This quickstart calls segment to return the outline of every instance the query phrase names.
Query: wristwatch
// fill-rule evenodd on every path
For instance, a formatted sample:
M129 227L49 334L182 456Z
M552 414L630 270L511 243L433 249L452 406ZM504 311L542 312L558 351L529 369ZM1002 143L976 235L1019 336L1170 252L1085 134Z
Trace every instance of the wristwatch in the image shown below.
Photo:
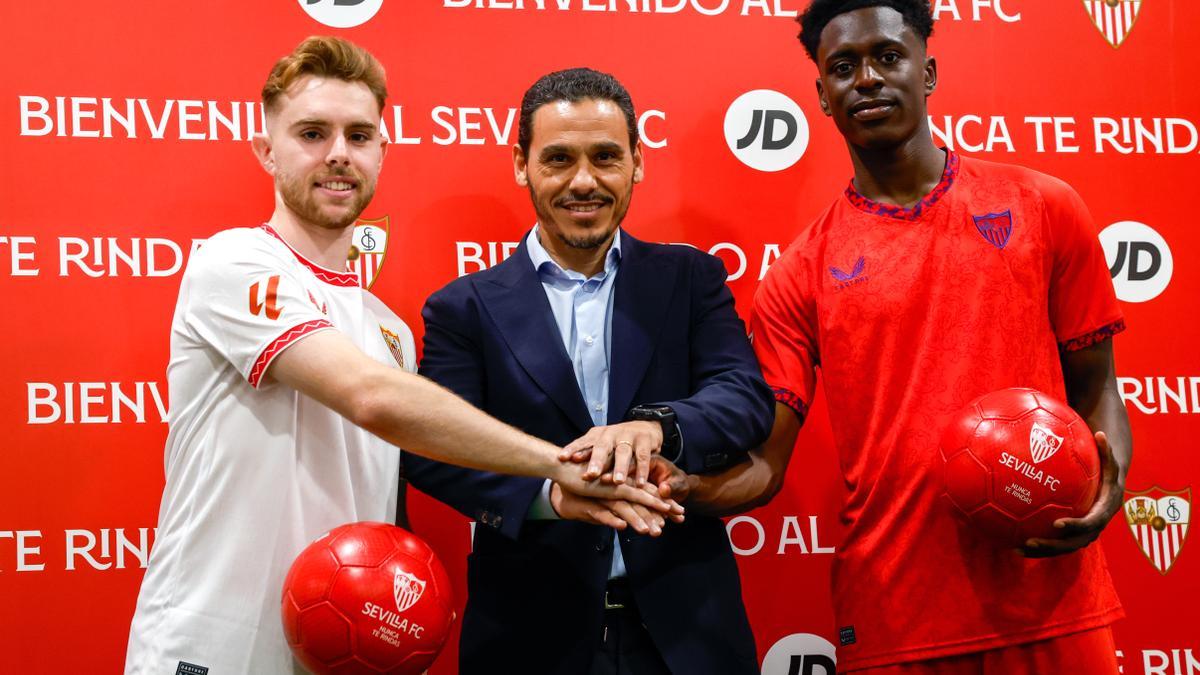
M660 454L667 458L673 458L677 456L681 448L681 437L677 422L677 417L673 409L666 405L637 405L631 409L628 416L628 420L647 421L655 421L661 424L663 439Z

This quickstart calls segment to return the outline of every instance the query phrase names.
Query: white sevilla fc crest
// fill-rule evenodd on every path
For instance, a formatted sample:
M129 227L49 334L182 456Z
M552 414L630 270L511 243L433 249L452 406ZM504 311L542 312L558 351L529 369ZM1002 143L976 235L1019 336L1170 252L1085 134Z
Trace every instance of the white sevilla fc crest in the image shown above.
M1035 422L1031 428L1029 438L1030 451L1033 462L1037 464L1048 459L1058 452L1065 437L1054 434L1050 429Z
M426 586L426 582L407 572L397 569L394 578L394 596L399 613L403 612L412 606L420 599Z

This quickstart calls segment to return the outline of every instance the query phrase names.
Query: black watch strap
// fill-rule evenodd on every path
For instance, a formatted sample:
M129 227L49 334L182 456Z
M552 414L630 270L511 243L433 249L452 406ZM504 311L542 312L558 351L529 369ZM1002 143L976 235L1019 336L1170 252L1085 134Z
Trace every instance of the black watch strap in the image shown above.
M675 412L670 406L662 405L638 405L631 409L628 417L630 420L653 421L659 422L662 428L663 438L661 453L664 457L672 458L677 455L681 447L681 439Z

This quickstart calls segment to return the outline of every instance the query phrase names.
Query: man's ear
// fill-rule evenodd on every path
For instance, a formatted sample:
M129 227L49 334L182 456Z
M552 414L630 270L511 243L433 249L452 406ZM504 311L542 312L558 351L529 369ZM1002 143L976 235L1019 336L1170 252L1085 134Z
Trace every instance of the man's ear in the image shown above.
M514 144L512 148L512 153L515 179L518 185L522 187L528 187L529 184L527 171L528 173L527 159L523 150L519 144Z
M255 133L251 140L251 146L254 153L260 164L267 173L274 176L276 171L275 160L273 156L273 146L270 138L268 134L264 132Z
M641 141L639 140L635 145L633 149L632 156L634 168L632 179L633 183L640 183L644 178L644 161Z
M820 108L826 116L831 116L831 113L827 97L824 91L823 84L820 78L815 79L815 85L817 90Z

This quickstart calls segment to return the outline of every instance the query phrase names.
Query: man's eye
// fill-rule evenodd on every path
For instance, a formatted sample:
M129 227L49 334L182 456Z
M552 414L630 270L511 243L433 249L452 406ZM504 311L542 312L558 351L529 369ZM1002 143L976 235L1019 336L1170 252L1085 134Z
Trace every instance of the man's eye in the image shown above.
M888 52L881 57L881 62L887 65L894 65L900 60L900 56L894 52Z
M313 130L308 130L301 132L300 136L306 140L317 140L321 138L320 132Z

